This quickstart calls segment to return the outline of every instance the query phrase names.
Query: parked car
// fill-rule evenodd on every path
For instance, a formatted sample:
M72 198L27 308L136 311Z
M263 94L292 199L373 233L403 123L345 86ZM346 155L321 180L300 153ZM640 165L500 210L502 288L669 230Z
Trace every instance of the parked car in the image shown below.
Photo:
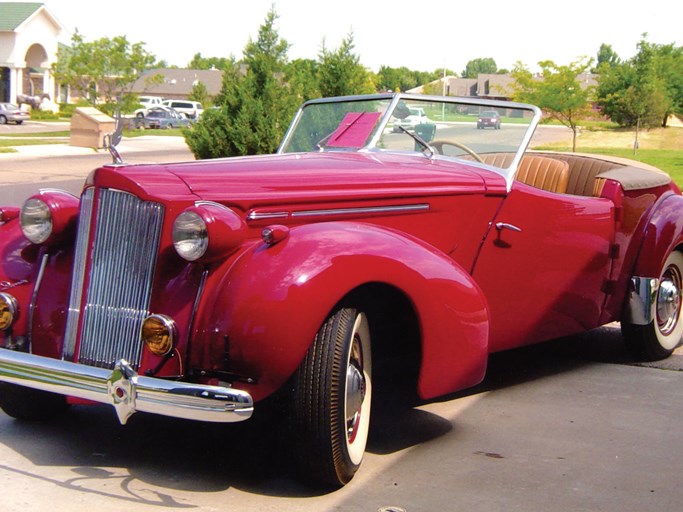
M143 127L147 129L165 129L170 128L185 127L189 125L189 120L173 109L165 108L155 108L149 110L142 123Z
M480 113L478 117L477 126L478 129L483 129L489 127L496 129L500 129L501 125L500 115L497 111L493 110L487 110Z
M529 152L527 147L542 112L525 104L448 97L384 94L309 101L301 107L275 155L160 164L104 165L90 174L79 197L50 188L31 195L20 208L0 207L0 407L14 418L50 418L81 399L113 405L121 424L137 411L204 421L233 422L248 420L255 409L274 407L275 427L289 433L290 460L310 479L332 487L347 484L361 465L368 437L372 402L400 389L400 403L410 403L410 389L426 401L475 385L483 379L490 353L578 333L620 320L626 344L639 359L666 358L681 343L683 270L683 196L667 174L637 162L569 153ZM429 143L411 132L392 133L389 124L408 103L430 111L504 110L519 120L501 135L474 130L476 123L439 124Z
M395 120L393 124L393 132L400 132L402 128L408 130L415 130L416 125L431 123L422 107L409 107L404 111L409 114L406 116L402 116Z
M138 101L142 106L142 108L135 110L134 115L135 113L136 118L144 118L149 110L156 108L163 107L163 98L154 96L139 96Z
M172 108L184 115L189 119L194 120L198 119L200 117L204 110L201 103L195 101L179 100L164 100L163 105L169 108Z
M4 102L0 104L0 124L6 124L9 122L13 122L18 125L23 123L23 121L30 118L30 114L22 110L16 105L9 103Z

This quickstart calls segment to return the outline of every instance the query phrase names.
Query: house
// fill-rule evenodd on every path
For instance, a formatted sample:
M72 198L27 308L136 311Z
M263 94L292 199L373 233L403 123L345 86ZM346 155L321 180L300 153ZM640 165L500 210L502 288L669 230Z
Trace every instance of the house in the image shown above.
M56 96L57 88L50 70L52 65L57 59L58 41L66 29L43 3L23 2L14 3L0 2L0 101L17 103L18 97L25 96L37 97L47 94L52 100Z
M209 96L215 96L221 91L223 72L215 69L207 70L173 69L152 69L144 73L142 77L135 82L132 88L132 92L141 95L159 96L168 99L187 99L196 84L201 83L206 87Z

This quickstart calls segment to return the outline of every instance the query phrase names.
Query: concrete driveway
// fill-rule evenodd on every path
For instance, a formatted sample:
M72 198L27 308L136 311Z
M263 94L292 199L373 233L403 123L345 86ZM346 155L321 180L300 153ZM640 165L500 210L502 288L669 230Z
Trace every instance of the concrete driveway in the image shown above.
M211 425L138 414L124 427L119 425L112 408L79 406L52 423L19 423L0 413L0 512L68 510L72 512L178 509L209 511L401 511L534 512L563 511L640 512L644 510L678 511L683 500L680 476L683 472L683 349L664 362L637 366L623 349L618 326L611 325L585 335L492 356L486 381L476 388L430 404L376 408L373 412L373 428L364 466L349 486L332 493L304 486L292 476L286 453L286 440L268 418L231 426ZM90 169L109 161L109 155L100 151L74 155L55 154L54 148L42 154L0 154L0 204L21 204L30 189L71 183L77 190ZM120 148L126 160L164 161L193 158L181 140L145 138L124 140Z
M7 512L66 510L73 512L104 510L154 511L161 508L209 511L428 511L535 512L562 511L641 512L645 510L676 511L683 501L681 448L683 441L683 356L676 355L664 365L634 366L621 347L619 330L612 325L586 335L493 356L486 381L475 389L418 407L378 408L374 411L374 425L364 465L349 486L332 493L304 486L292 476L282 436L268 419L229 426L209 425L137 414L124 428L117 423L114 412L106 406L75 406L65 417L51 423L21 423L0 414L0 510Z

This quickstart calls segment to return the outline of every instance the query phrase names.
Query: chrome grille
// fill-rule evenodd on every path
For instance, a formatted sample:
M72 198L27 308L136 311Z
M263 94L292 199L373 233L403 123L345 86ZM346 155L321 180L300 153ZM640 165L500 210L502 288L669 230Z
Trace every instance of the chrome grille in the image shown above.
M82 364L113 369L116 360L125 359L135 368L139 366L141 351L140 329L142 321L148 314L156 261L164 213L163 207L157 203L143 201L128 193L101 188L93 211L93 193L91 189L85 192L82 202L71 294L65 335L64 358L73 360L79 326L81 331L78 359ZM91 253L87 253L93 214L95 218ZM82 294L85 294L85 304L81 312ZM86 277L85 269L88 260L90 271Z

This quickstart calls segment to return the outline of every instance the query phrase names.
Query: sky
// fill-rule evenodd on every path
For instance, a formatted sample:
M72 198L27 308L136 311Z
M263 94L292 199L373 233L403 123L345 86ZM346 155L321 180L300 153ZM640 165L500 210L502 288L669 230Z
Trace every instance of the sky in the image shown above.
M645 32L650 43L683 45L683 3L679 0L481 0L374 1L370 0L197 0L181 2L150 0L99 2L88 0L45 0L46 7L67 28L66 43L76 29L87 40L125 35L130 43L145 42L145 48L161 60L184 68L197 52L204 57L241 57L245 45L258 37L258 30L273 5L279 17L274 28L290 45L289 60L300 58L316 59L323 45L330 50L337 49L348 34L353 33L354 50L363 65L376 72L382 65L424 71L446 68L461 73L470 59L493 58L499 68L512 69L518 60L534 71L540 61L551 60L560 65L567 65L585 56L595 57L602 43L610 44L620 58L628 59L637 53L637 45Z

